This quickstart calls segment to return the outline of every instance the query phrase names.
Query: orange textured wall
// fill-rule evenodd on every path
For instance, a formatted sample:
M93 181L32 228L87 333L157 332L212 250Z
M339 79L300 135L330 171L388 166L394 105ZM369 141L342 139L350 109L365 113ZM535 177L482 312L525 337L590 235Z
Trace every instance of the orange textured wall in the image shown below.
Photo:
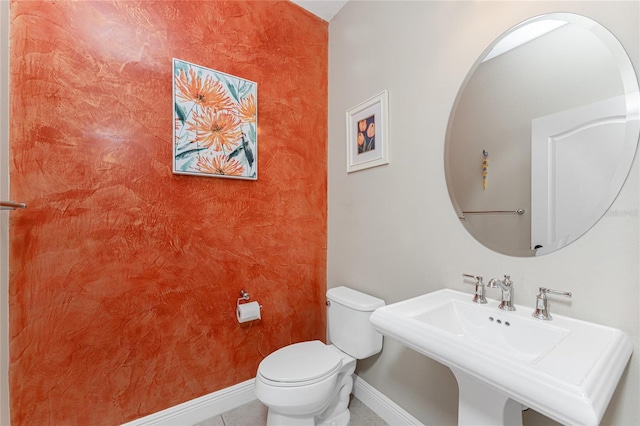
M10 112L10 165L12 197L28 203L28 209L10 216L10 398L12 425L112 425L131 420L252 378L262 357L288 343L325 337L327 114L328 24L286 1L230 2L201 1L11 1ZM174 57L258 82L259 180L251 181L172 175L172 84L171 61ZM264 306L262 322L239 326L235 318L235 300L243 287Z

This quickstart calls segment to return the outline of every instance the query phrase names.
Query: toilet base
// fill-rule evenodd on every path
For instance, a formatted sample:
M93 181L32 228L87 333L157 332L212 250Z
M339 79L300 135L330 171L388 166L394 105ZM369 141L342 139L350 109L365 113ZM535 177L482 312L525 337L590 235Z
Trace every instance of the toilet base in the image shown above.
M350 412L348 408L340 414L336 416L331 419L326 420L316 424L316 426L348 426L350 419Z
M320 415L306 417L285 415L269 408L267 419L267 426L348 426L350 419L350 412L348 408L351 393L353 389L353 376L355 369L355 359L347 365L347 369L339 375L338 382L336 387L337 391L331 401Z
M271 409L269 409L267 419L267 426L315 426L315 417L305 417L289 416L278 413Z
M317 423L318 418L316 417L308 418L310 417L302 417L286 416L279 413L276 413L271 410L269 411L267 419L267 426L348 426L350 419L350 411L347 409L340 414L330 419Z
M346 426L349 424L350 416L350 412L348 408L351 393L353 389L353 374L355 370L355 363L353 363L343 375L338 379L339 381L337 388L338 392L329 405L321 415L316 418L316 426Z

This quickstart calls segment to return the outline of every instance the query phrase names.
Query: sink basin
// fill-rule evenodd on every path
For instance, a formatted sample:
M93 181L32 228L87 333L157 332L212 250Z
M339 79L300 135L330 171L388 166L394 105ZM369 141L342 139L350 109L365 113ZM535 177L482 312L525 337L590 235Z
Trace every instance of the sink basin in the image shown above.
M626 334L619 330L554 314L552 321L543 321L532 317L533 307L516 306L516 311L508 312L498 309L498 302L490 299L484 305L473 303L471 294L448 289L444 289L379 308L371 316L371 322L378 331L447 366L454 372L460 388L459 424L493 424L521 422L521 406L530 407L563 424L599 424L608 404L633 350L633 346ZM498 406L490 407L488 393L493 393ZM513 410L505 419L505 406Z
M502 311L494 312L489 312L485 306L453 299L449 299L440 304L435 306L416 315L412 318L428 325L455 335L451 337L462 341L466 340L476 347L481 347L489 351L499 351L504 356L523 361L534 362L560 342L569 333L568 329L532 321L527 318L521 320L513 315L502 315Z

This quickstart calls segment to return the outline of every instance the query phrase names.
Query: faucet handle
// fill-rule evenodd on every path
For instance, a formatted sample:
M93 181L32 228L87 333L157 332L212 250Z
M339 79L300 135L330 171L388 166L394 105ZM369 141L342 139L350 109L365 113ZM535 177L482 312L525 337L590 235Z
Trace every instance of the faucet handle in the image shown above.
M552 317L549 310L549 302L546 294L552 294L559 295L571 298L573 293L555 290L543 287L539 287L539 293L536 297L536 306L535 310L532 314L533 317L544 320L551 320Z
M473 298L473 302L481 304L486 304L487 302L485 295L485 285L483 282L483 277L470 274L463 273L462 276L475 279L476 283L475 294Z
M481 276L471 275L473 274L462 273L462 276L475 279L476 281L477 282L482 283L483 279L483 277Z
M540 294L536 297L544 298L542 299L546 298L546 294L553 294L565 296L570 298L572 297L572 293L571 292L567 292L555 290L543 287L540 287L539 290Z

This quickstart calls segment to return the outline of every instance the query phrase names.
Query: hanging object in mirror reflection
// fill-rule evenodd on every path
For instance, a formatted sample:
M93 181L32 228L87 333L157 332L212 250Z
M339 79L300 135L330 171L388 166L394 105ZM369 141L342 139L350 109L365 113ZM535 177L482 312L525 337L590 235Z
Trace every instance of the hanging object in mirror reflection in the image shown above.
M484 150L483 151L482 174L482 177L483 189L486 190L487 178L487 173L489 161L488 160L489 155L488 151Z

